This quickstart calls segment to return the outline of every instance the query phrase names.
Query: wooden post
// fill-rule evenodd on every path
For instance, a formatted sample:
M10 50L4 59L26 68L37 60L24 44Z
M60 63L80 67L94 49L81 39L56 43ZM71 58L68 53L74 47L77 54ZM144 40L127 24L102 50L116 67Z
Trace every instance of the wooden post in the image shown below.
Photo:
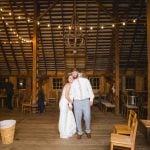
M120 81L119 76L119 51L120 53L119 46L119 31L118 33L119 28L118 25L116 25L115 30L115 85L116 91L115 92L115 96L116 100L115 98L116 102L116 114L119 114L119 79Z
M147 109L148 118L146 119L150 119L150 0L147 0L147 49L148 63L148 111Z
M115 96L116 108L115 110L116 114L119 114L119 79L120 81L119 76L119 55L120 57L119 53L120 55L119 44L119 25L117 24L118 20L117 17L118 19L118 2L117 4L115 0L114 1L114 6L113 10L114 9L115 21L116 22L114 30L114 44L115 54L113 68L115 75Z
M148 104L147 115L148 113L147 118L149 121L150 117L150 0L147 0L147 52L148 62L148 66L147 71L148 69L147 73L148 71ZM147 136L146 134L148 142L150 143L150 130L148 127L147 130Z
M34 29L33 34L33 58L32 73L32 102L33 104L36 103L37 97L37 76L38 72L37 63L37 4L36 0L34 0L34 26L32 27L34 27L33 31Z

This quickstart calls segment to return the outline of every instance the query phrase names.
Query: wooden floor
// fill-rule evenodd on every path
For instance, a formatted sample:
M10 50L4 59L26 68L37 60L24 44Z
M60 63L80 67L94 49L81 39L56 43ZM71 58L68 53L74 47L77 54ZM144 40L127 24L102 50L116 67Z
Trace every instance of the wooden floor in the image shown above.
M109 150L110 134L111 133L113 128L113 124L118 123L123 123L127 121L121 116L117 116L110 112L106 113L105 114L99 111L97 107L93 107L92 110L92 139L87 139L85 135L84 134L82 140L77 140L75 136L69 139L61 139L59 138L58 127L58 120L59 112L58 108L55 107L57 106L52 106L54 107L48 108L46 112L42 114L24 114L19 111L16 110L12 113L5 112L2 110L0 110L0 120L10 119L14 119L17 120L15 137L14 139L14 143L9 145L3 145L0 139L0 150ZM138 131L136 141L136 150L150 150L150 146L146 143L144 135Z

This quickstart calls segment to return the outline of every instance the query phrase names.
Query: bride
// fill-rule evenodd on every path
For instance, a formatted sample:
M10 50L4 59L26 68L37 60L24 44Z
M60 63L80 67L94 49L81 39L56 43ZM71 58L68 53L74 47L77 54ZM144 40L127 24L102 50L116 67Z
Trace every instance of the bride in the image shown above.
M69 74L67 81L68 79L68 83L66 83L63 89L61 98L59 104L60 111L59 122L59 126L58 124L59 128L60 138L68 138L72 136L76 133L76 125L74 115L72 111L72 106L71 101L69 97L69 92L71 84L73 81L73 77L70 75Z

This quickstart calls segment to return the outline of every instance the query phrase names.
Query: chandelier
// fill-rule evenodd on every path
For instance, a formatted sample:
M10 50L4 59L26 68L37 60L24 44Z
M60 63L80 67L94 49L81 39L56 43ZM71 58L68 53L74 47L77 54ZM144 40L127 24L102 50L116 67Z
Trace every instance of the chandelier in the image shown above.
M84 35L82 31L82 28L79 23L79 19L77 14L76 11L76 0L74 0L73 15L71 21L71 23L68 28L64 30L64 35L63 35L65 42L66 47L69 48L76 50L82 47L85 43L85 39Z

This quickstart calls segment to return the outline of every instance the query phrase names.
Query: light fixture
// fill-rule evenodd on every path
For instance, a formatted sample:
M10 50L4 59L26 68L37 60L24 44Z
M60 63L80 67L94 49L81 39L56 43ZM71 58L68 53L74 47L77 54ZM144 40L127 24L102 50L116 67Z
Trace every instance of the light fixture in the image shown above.
M69 24L68 28L64 29L64 35L63 35L65 42L66 47L70 48L74 50L76 50L80 48L84 45L85 41L85 38L82 31L83 31L83 28L80 26L79 21L78 14L77 16L76 9L76 0L74 0L73 10L73 14L70 25Z

